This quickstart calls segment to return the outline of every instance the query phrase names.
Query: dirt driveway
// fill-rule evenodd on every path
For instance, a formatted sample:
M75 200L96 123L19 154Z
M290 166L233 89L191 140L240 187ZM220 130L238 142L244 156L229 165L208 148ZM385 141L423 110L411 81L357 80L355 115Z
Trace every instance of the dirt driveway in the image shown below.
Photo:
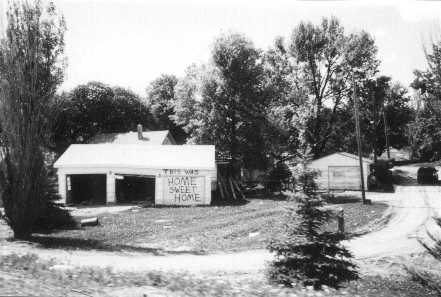
M395 193L390 198L387 202L390 206L391 218L387 225L380 230L355 239L348 242L348 246L358 259L369 258L378 258L392 256L401 256L420 253L425 250L418 241L419 239L430 244L430 239L427 234L427 232L437 235L439 231L438 227L432 217L440 215L441 205L441 187L437 186L398 186Z

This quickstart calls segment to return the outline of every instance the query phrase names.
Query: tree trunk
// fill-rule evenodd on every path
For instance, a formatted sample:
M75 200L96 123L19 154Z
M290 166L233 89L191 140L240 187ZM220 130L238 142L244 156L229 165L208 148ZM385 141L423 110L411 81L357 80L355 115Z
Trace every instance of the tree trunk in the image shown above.
M13 228L14 239L21 240L27 240L32 237L32 233L27 226L19 225L18 225L17 226ZM26 228L23 228L24 227Z
M237 167L238 169L237 162L238 162L237 157L238 152L237 151L237 142L236 127L237 121L235 112L234 107L231 116L231 128L230 126L231 132L231 142L230 146L231 162L232 177L236 179L238 176Z

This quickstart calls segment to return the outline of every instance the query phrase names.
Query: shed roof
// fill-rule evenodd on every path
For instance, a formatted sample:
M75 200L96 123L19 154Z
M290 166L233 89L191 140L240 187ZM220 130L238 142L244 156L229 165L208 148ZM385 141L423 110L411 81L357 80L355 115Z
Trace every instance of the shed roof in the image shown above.
M88 141L91 144L109 143L120 144L138 144L157 145L164 144L165 141L169 136L174 144L174 139L169 134L169 130L160 130L158 131L147 131L143 132L143 139L139 140L137 132L115 133L108 133L98 134Z
M215 147L211 145L156 145L128 144L72 144L66 151L54 164L54 168L79 168L83 167L92 168L116 167L133 168L170 169L202 169L215 170Z
M331 157L335 155L337 155L341 156L358 160L359 158L358 156L350 153L344 152L336 152L323 157L317 159L312 161L313 162L317 160L321 160L322 159ZM363 157L363 159L362 157L363 162L368 163L372 163L373 161L371 159Z

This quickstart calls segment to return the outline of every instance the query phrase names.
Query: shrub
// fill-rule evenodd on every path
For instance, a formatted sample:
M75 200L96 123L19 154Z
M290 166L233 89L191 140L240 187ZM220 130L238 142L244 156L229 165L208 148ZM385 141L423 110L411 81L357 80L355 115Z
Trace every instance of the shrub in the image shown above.
M290 170L286 164L282 162L278 162L269 172L267 176L267 181L266 186L267 190L268 190L272 192L279 191L282 189L282 184L287 183L289 182L292 176L292 174Z
M271 241L269 245L269 250L275 253L275 259L270 265L268 272L271 281L291 287L299 282L305 286L312 286L316 289L320 289L323 285L339 289L341 282L357 279L359 274L355 271L356 266L348 260L351 256L350 252L339 243L344 239L344 235L331 232L321 231L321 226L331 218L331 212L322 208L323 202L321 198L317 193L317 188L315 181L316 173L305 169L298 177L298 181L301 185L304 197L299 199L299 205L297 209L290 209L287 215L287 220L285 226L285 233L280 237Z

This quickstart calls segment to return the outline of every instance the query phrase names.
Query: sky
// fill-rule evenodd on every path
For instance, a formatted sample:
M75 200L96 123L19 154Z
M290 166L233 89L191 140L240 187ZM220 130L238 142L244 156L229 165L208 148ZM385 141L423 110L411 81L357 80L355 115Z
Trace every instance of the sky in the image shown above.
M441 1L364 1L360 0L348 1L317 1L273 0L269 1L227 0L161 0L55 0L56 7L65 17L68 30L65 37L68 65L62 90L69 90L78 85L92 80L128 88L143 96L148 83L163 73L182 76L186 68L193 63L203 63L209 61L211 48L214 39L222 33L241 32L248 36L258 48L268 49L278 35L288 38L294 27L301 21L311 21L317 24L322 17L338 17L348 33L364 30L370 33L375 39L378 49L378 56L381 61L381 74L387 75L407 86L413 79L413 70L426 68L424 48L433 39L441 36ZM0 10L5 10L6 0L0 0ZM4 19L0 21L0 27L5 24Z

